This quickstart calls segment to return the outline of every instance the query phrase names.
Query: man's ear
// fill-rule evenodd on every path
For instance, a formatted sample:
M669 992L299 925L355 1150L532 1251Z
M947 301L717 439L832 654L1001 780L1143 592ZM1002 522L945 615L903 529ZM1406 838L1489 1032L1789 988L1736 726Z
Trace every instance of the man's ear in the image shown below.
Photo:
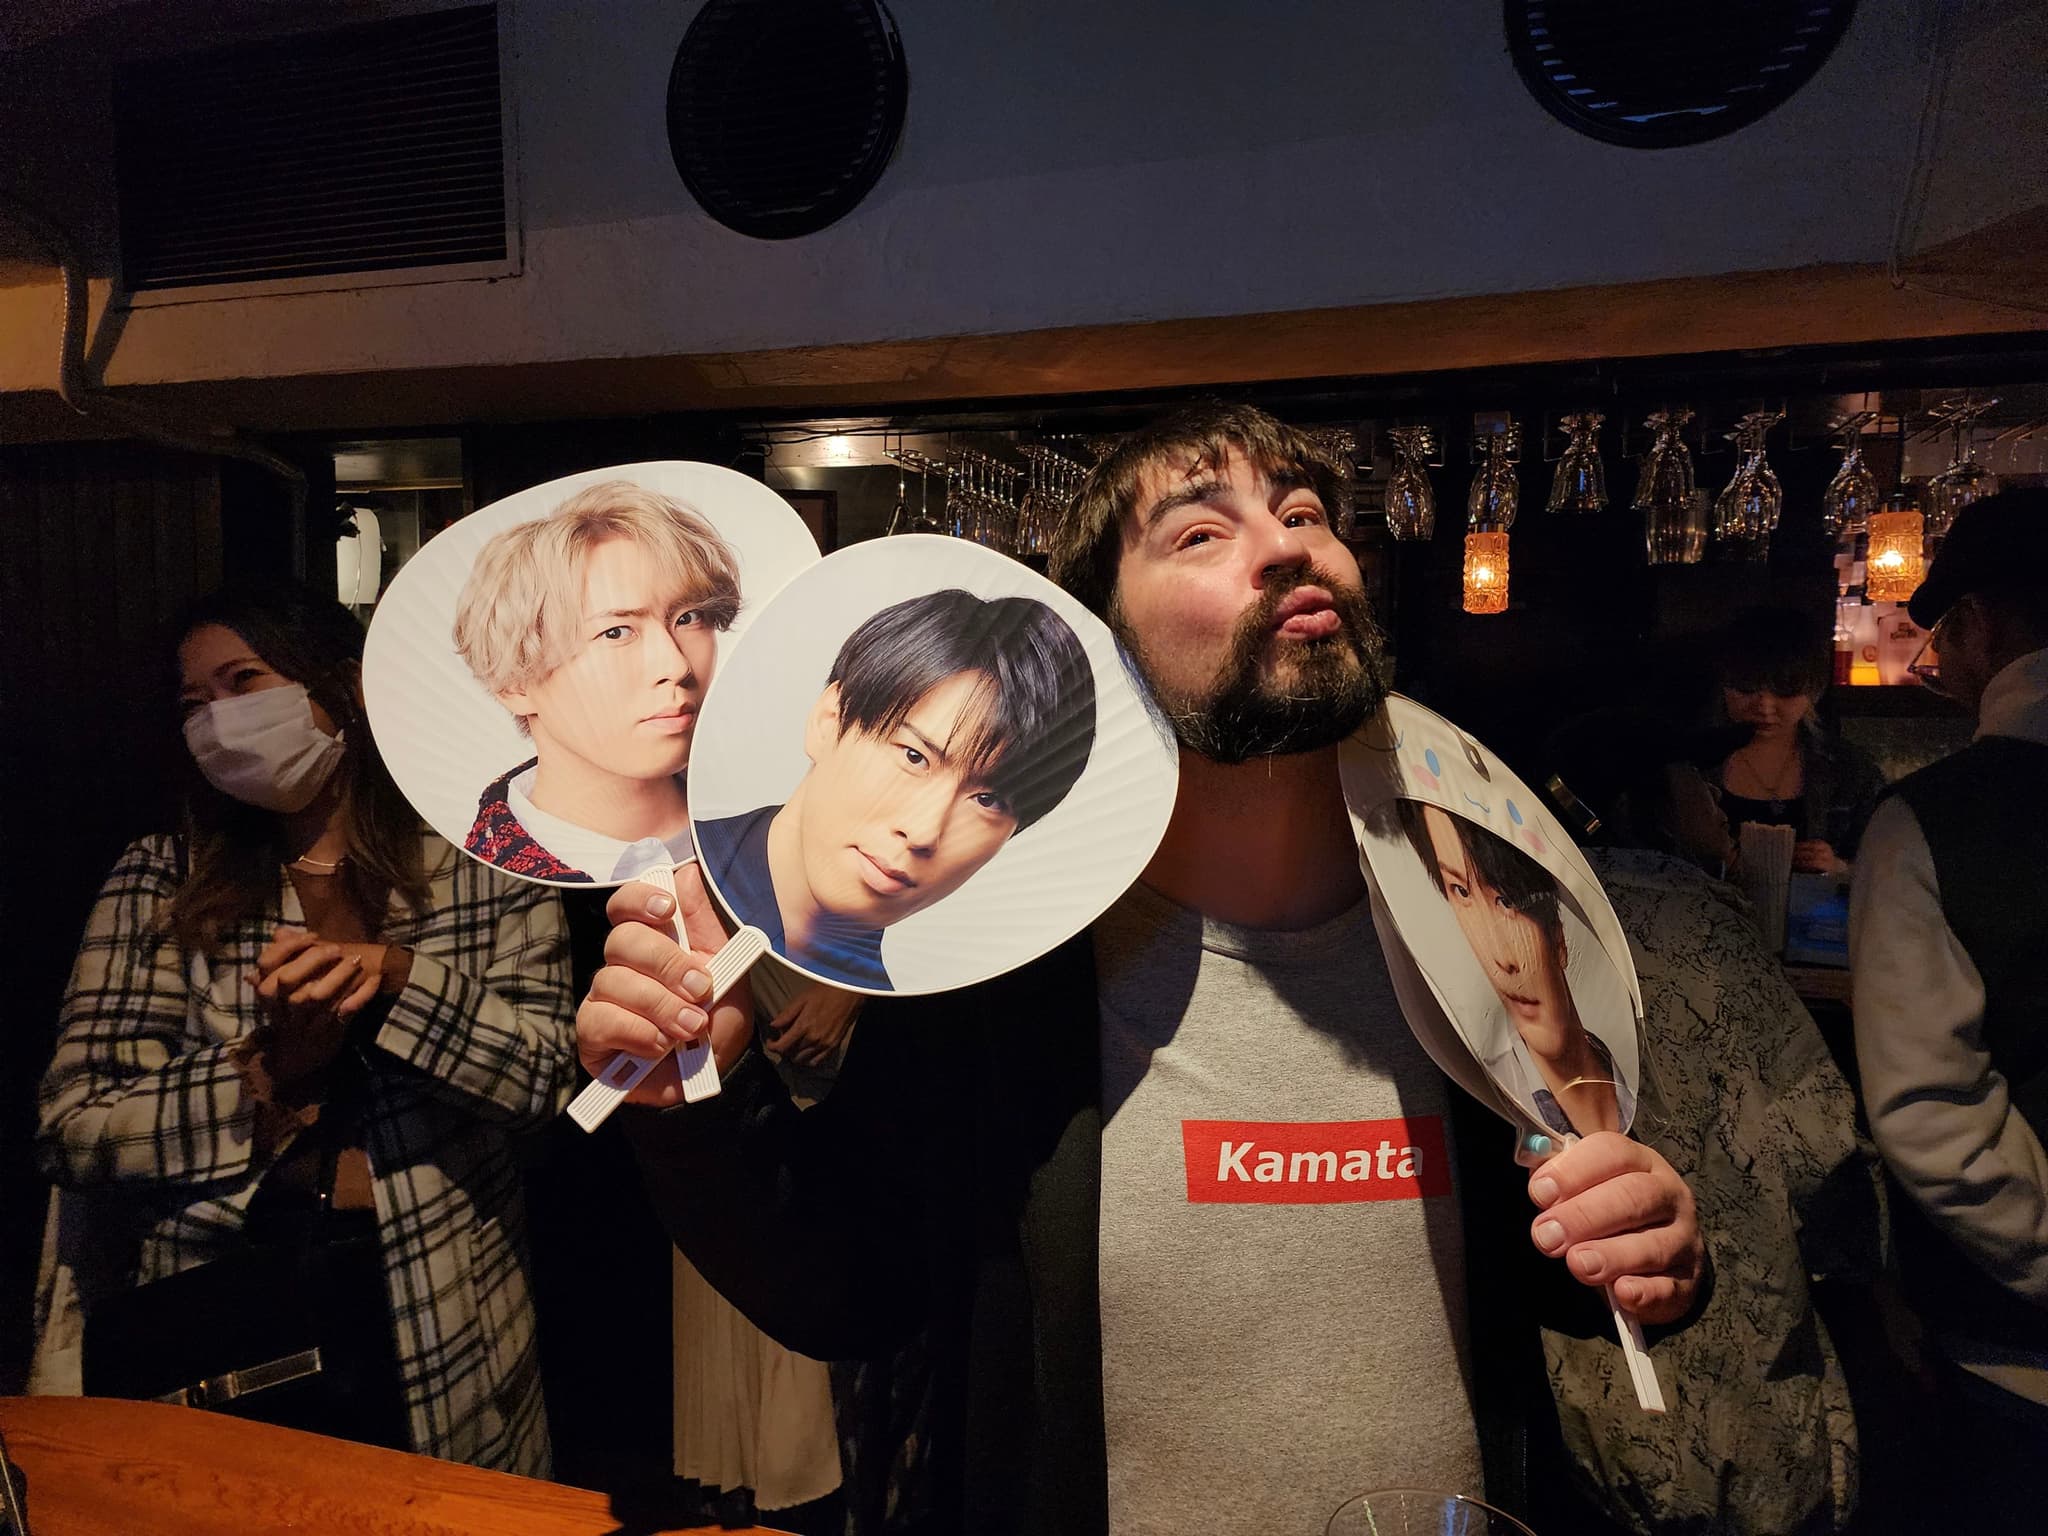
M499 703L517 718L524 719L537 713L526 690L513 688L500 691L495 696Z
M838 683L830 683L822 692L805 724L804 745L806 754L814 765L835 746L841 733L840 716L841 689Z

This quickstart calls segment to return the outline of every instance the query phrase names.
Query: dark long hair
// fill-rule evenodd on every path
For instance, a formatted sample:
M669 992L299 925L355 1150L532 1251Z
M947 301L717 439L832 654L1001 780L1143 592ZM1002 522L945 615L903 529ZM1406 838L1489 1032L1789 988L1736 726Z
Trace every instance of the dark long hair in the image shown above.
M171 652L199 627L217 625L235 632L272 670L301 685L344 730L340 776L348 847L342 877L357 908L374 920L391 892L399 893L416 911L425 911L429 900L419 818L398 789L376 748L358 698L364 630L342 604L293 585L277 583L230 588L201 599L183 615L172 635ZM277 890L278 869L286 858L278 815L233 799L208 784L182 746L177 754L187 769L182 819L186 874L165 918L170 935L187 951L212 951L230 926L260 911Z

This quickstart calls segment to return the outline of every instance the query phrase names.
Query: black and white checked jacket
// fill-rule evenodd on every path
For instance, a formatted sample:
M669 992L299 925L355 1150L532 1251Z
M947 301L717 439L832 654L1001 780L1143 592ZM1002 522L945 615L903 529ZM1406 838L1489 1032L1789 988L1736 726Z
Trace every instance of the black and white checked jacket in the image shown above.
M426 834L431 904L423 917L394 896L378 939L413 951L413 968L370 1047L365 1138L413 1447L425 1455L543 1477L550 1465L527 1269L523 1205L509 1137L544 1124L564 1107L574 1084L573 1016L565 919L553 891L490 870ZM231 928L214 957L185 953L160 928L182 868L173 839L159 835L131 844L108 877L91 912L63 1003L56 1054L40 1085L38 1151L42 1169L64 1190L88 1191L108 1234L140 1232L132 1263L136 1284L207 1261L234 1243L266 1164L253 1149L254 1108L228 1048L260 1024L254 962L280 922L303 922L298 896L284 876L264 912Z

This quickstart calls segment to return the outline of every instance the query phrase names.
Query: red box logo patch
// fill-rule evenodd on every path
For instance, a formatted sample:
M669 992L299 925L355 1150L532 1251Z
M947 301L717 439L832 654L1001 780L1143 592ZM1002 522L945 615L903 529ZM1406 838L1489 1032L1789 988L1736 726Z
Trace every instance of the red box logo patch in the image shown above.
M1355 1122L1276 1122L1182 1121L1189 1203L1229 1203L1310 1204L1414 1199L1450 1195L1451 1185L1440 1116Z

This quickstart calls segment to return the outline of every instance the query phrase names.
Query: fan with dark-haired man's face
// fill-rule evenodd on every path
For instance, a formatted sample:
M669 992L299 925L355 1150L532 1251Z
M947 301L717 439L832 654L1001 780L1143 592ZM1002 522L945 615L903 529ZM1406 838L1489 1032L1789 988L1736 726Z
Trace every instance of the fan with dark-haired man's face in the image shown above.
M985 599L960 587L942 587L887 605L864 618L842 642L821 691L801 718L805 770L782 804L695 821L696 844L713 885L741 919L763 929L776 951L820 979L892 991L880 949L883 931L946 899L996 858L1008 842L1058 806L1082 775L1093 749L1097 711L1093 666L1072 627L1043 601L1014 595Z
M1626 1129L1632 1116L1633 1094L1615 1068L1613 1049L1590 1029L1569 975L1571 960L1564 922L1564 891L1554 871L1489 828L1432 803L1404 798L1393 804L1391 821L1404 835L1484 978L1507 1036L1487 1023L1493 1007L1477 1007L1463 1023L1482 1065L1511 1101L1531 1109L1542 1123L1561 1134ZM1597 957L1601 946L1589 937L1589 949Z

